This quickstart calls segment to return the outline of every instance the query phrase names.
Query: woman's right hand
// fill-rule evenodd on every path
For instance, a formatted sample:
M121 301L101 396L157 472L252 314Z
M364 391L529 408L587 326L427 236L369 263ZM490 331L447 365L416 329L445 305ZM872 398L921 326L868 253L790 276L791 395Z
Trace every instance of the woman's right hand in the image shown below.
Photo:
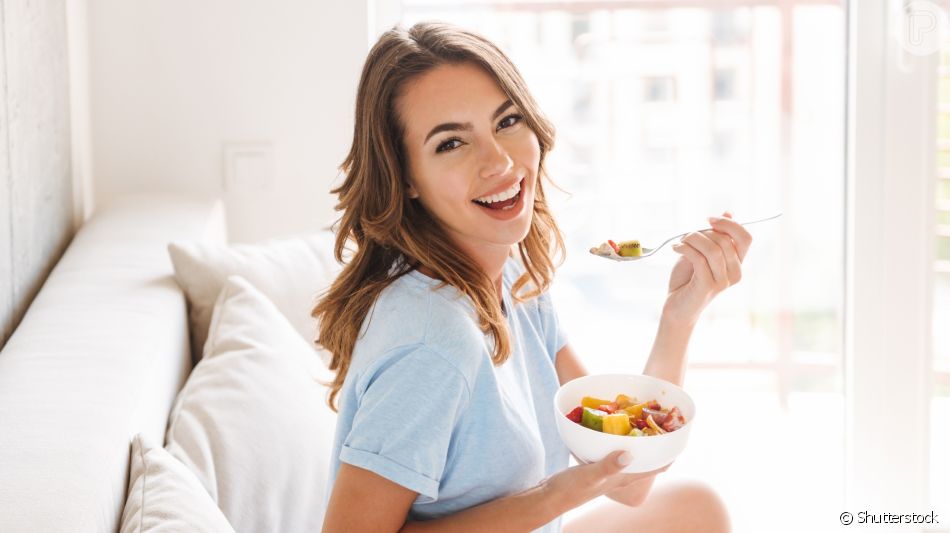
M610 454L603 460L566 469L519 493L502 497L435 519L420 521L407 521L411 506L419 494L374 472L342 462L329 499L323 527L324 532L396 531L415 532L431 532L489 530L499 533L534 530L555 519L565 512L609 491L622 489L666 469L667 467L648 473L628 474L620 472L625 465L616 460L623 452L618 451Z
M654 476L666 470L669 465L650 472L628 474L621 472L632 458L628 452L616 451L609 454L602 460L570 467L542 481L540 486L549 496L561 513L577 507L597 497L627 486L640 480Z

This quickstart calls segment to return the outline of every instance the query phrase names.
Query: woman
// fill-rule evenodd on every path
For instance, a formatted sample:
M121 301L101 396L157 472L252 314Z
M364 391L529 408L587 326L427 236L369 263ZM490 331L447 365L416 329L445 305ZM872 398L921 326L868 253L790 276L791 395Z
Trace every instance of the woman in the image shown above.
M340 262L348 240L353 242L352 256L312 314L320 321L319 342L333 354L331 369L336 371L329 401L339 413L324 531L561 531L561 514L603 494L613 507L565 525L564 530L637 531L728 531L728 518L716 494L697 483L650 488L656 473L621 474L630 454L616 452L599 462L568 468L569 452L557 436L550 404L559 385L586 373L578 355L567 344L546 291L555 273L554 256L563 255L562 237L546 203L542 180L554 133L508 58L488 40L448 24L422 23L407 31L396 28L382 35L367 57L358 88L353 145L342 166L346 181L333 192L339 195L340 218L335 253ZM682 383L688 339L702 309L716 293L739 280L741 262L752 240L747 232L728 218L715 218L712 232L690 234L674 249L683 256L673 270L657 338L643 373Z

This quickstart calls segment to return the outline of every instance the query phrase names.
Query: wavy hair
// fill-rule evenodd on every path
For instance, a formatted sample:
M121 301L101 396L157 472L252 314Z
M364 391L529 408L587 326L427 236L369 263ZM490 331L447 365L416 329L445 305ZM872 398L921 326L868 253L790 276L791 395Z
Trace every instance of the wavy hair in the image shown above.
M542 114L516 67L492 42L476 34L450 24L429 22L416 24L407 30L397 26L382 35L367 56L358 86L352 147L340 168L345 176L342 185L330 191L339 196L335 209L343 213L336 223L335 259L343 265L342 271L317 303L311 314L319 323L317 343L332 354L330 369L335 372L327 402L333 410L350 365L354 348L364 321L380 293L392 282L413 269L426 266L443 283L454 287L473 301L481 330L494 336L493 364L501 365L511 354L509 334L494 282L457 246L421 203L407 198L407 154L403 143L405 128L396 111L396 100L409 81L441 65L469 62L480 67L495 79L501 89L522 112L526 124L536 134L540 147L540 159L531 226L525 238L516 246L525 271L512 286L512 297L521 303L546 291L564 257L563 237L547 205L541 178L547 178L544 161L554 142L554 127Z

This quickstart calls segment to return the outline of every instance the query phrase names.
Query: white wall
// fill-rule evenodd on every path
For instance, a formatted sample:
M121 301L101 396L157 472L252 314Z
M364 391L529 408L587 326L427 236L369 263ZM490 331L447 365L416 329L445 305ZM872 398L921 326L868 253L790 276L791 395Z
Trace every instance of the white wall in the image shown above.
M4 345L73 236L73 190L70 167L69 81L66 12L63 0L30 3L14 0L0 0L0 348Z
M249 241L301 232L325 226L335 219L335 198L329 193L350 143L356 87L369 42L378 24L379 11L370 8L370 0L339 2L291 0L264 2L245 0L205 0L200 2L144 0L95 0L88 3L89 111L91 130L92 201L99 206L124 193L134 191L175 191L202 197L224 196L231 241ZM271 186L225 184L225 143L269 143L273 150Z

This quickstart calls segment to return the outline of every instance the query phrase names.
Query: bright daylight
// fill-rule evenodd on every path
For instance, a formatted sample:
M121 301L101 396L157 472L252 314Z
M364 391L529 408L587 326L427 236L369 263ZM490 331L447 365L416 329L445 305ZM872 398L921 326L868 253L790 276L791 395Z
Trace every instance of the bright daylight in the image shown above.
M786 533L855 531L950 532L950 189L950 2L943 0L372 0L355 2L0 0L0 511L0 531L407 532L421 531Z

